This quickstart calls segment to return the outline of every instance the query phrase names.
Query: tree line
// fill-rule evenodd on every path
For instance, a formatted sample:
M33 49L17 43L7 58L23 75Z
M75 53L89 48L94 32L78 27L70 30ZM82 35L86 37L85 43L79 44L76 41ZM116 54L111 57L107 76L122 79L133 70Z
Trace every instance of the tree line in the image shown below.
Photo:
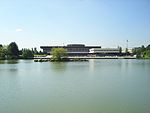
M146 48L143 44L141 47L137 47L133 49L133 55L134 53L137 57L137 58L150 59L150 45L146 46Z
M29 50L31 49L27 49L25 48L21 50L19 50L18 45L14 42L12 42L8 45L0 45L0 60L11 59L27 59L35 57L34 56L34 54L39 54L43 52L38 52L36 49L36 48Z
M34 55L41 55L44 54L40 51L39 53L36 49L37 48L32 49L34 48L30 49L24 48L21 50L18 49L18 45L14 42L12 42L8 45L0 45L0 60L11 59L29 59L34 57ZM137 58L150 59L150 45L146 46L146 48L143 44L141 47L137 47L133 49L133 54L137 56ZM61 60L65 58L66 58L67 54L67 53L66 49L60 48L53 48L52 51L52 60L57 61ZM120 50L121 52L121 47Z

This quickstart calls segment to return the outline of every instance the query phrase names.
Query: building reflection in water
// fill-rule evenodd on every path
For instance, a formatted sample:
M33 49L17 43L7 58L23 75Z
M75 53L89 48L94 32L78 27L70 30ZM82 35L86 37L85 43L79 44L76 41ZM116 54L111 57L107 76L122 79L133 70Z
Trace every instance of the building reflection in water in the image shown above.
M89 70L90 72L94 72L95 64L95 60L94 59L90 59L89 62Z

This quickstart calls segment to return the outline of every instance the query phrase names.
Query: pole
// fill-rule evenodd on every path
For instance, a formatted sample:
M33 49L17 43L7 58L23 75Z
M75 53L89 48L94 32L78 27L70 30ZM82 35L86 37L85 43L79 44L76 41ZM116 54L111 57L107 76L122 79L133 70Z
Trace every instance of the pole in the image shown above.
M128 39L127 41L127 50L128 48Z

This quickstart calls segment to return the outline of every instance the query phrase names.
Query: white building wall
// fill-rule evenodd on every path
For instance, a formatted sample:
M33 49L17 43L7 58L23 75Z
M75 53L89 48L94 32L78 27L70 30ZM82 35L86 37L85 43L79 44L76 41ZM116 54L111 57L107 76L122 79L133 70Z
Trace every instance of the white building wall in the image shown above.
M90 49L90 52L88 53L119 53L119 49L117 48L94 48Z

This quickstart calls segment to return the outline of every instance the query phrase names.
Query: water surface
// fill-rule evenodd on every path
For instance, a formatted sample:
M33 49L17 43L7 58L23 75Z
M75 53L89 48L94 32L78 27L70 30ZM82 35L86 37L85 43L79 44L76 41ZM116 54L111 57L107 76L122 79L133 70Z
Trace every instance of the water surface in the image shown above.
M31 60L5 61L0 61L0 113L36 113L149 113L150 111L150 60L126 60L108 59L94 60L92 59L87 62L65 62L57 63L43 62L45 63L34 62Z

